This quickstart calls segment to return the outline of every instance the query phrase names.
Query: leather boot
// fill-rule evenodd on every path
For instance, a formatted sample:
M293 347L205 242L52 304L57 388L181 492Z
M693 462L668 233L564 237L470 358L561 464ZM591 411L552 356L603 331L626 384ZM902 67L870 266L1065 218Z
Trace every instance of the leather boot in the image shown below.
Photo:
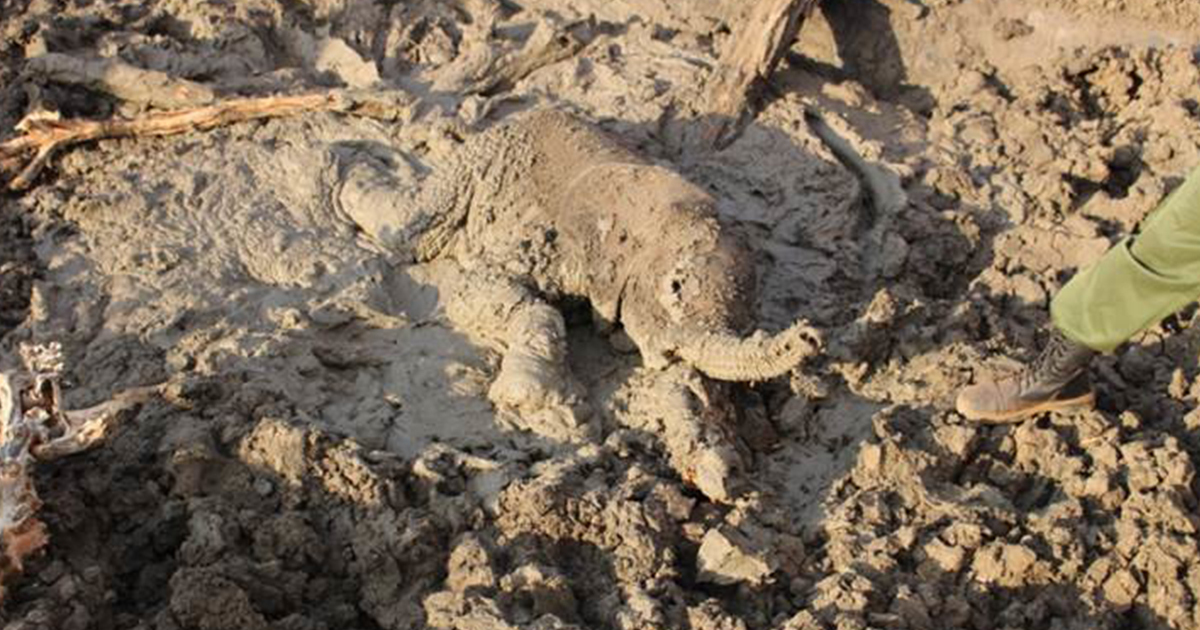
M1094 400L1088 367L1096 352L1090 348L1069 339L1053 328L1048 342L1037 359L1016 375L999 379L982 381L961 391L956 402L956 410L968 419L994 424L1016 422L1039 412L1091 405Z

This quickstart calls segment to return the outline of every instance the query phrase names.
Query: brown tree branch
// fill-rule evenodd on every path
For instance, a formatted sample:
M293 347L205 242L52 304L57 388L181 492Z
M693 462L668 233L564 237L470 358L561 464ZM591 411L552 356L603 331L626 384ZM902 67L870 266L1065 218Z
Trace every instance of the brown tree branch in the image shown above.
M758 3L741 24L736 27L732 37L707 88L707 112L716 120L707 134L708 138L717 149L726 146L739 135L755 114L768 78L796 38L804 21L816 5L818 0L765 0Z

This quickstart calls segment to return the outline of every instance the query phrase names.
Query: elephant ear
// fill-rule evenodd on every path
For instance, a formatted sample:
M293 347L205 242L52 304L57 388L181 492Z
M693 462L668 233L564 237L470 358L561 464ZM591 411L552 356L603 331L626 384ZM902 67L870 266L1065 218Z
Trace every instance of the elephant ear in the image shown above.
M787 329L776 334L769 334L759 330L744 338L730 333L689 331L676 333L676 354L684 362L713 379L738 382L752 382L768 380L786 373L806 358L815 355L821 350L822 344L820 334L804 320L800 320Z

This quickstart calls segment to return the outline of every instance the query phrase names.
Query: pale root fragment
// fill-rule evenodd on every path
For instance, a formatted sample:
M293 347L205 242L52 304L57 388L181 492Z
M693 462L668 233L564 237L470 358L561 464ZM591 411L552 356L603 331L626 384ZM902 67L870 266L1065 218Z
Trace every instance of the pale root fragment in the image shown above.
M744 338L722 333L697 333L679 342L678 353L685 363L694 367L713 379L738 382L754 382L767 380L784 374L793 369L803 360L818 353L822 347L819 332L802 319L785 330L773 335L767 334L760 331Z
M59 380L62 369L62 353L58 344L21 347L24 370L0 372L0 546L0 603L4 595L4 583L22 571L26 559L43 548L49 540L45 525L36 516L42 504L32 482L31 465L35 460L48 460L83 451L96 445L107 436L120 412L146 400L160 391L160 386L136 388L119 394L111 400L90 408L75 411L62 409Z
M56 82L82 85L109 94L126 102L169 108L203 106L211 103L216 99L212 89L199 83L171 76L163 72L139 68L117 59L107 58L82 58L60 53L47 53L28 60L26 69Z

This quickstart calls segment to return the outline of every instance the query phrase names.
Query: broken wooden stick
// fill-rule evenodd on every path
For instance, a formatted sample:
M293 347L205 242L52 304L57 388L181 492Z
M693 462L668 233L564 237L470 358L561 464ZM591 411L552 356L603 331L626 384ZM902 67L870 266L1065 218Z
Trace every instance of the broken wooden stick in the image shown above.
M756 4L743 23L736 28L707 87L707 111L716 118L713 128L707 131L707 139L717 148L723 148L735 140L752 118L758 105L768 78L796 38L803 23L816 5L818 0L767 0Z
M45 115L28 116L17 125L20 135L0 143L0 183L8 178L7 189L23 190L29 187L53 154L61 148L97 139L170 135L202 130L243 121L282 117L317 111L339 112L386 120L396 120L408 114L411 99L401 93L332 91L308 95L236 98L205 106L150 113L130 119L90 120L82 119L63 120Z
M67 410L62 407L60 381L63 364L61 347L57 344L20 347L23 370L0 372L0 603L4 597L4 582L22 571L25 560L45 546L48 540L45 524L36 517L42 504L32 481L32 465L35 460L52 460L92 448L108 436L121 412L147 400L163 391L161 386L140 387L122 392L107 402L82 410Z

